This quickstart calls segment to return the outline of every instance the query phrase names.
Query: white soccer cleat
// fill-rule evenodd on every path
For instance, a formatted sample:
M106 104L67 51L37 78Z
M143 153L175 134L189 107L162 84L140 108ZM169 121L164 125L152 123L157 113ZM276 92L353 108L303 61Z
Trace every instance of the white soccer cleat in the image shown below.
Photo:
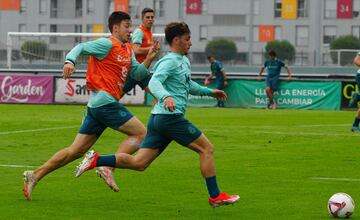
M99 157L99 154L93 150L89 151L88 151L85 157L82 161L77 167L75 171L75 176L78 177L83 173L88 170L89 170L93 169L96 165L97 158Z
M23 176L24 174L24 187L23 192L26 200L31 200L32 198L32 192L37 183L37 182L34 171L24 171Z
M105 167L98 167L96 170L96 174L103 179L108 186L115 192L118 192L119 190L119 189L115 181L113 174L113 170L111 168Z

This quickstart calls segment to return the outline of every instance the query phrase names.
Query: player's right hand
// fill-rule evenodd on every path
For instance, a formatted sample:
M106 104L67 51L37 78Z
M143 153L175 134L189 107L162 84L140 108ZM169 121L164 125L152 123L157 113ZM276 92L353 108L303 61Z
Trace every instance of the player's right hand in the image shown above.
M75 66L74 65L70 63L66 63L63 68L63 77L64 79L68 79L72 74L75 70Z
M169 96L165 98L164 101L164 105L163 105L165 109L170 110L168 111L172 112L176 109L176 105L175 102L171 96Z
M154 40L154 42L148 53L148 57L149 55L152 59L156 57L156 56L160 51L160 45L158 41Z

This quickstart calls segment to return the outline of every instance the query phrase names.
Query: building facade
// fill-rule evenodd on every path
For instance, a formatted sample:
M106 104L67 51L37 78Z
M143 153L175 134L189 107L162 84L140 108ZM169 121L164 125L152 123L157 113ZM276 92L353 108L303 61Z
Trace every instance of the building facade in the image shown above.
M156 20L153 32L162 34L166 23L173 21L184 21L189 24L192 34L192 40L193 44L191 57L195 63L206 63L204 50L209 41L218 38L226 38L235 41L239 55L234 59L234 64L257 65L263 63L263 55L266 42L274 40L286 40L296 47L296 56L295 65L324 65L329 48L329 43L338 36L349 35L360 37L360 0L209 0L128 0L128 10L132 18L134 26L139 25L141 17L141 10L145 7L153 8L156 12ZM6 43L7 32L76 32L80 33L99 32L107 32L107 17L114 9L114 0L14 0L19 2L18 10L8 10L0 7L0 61L4 58ZM57 51L68 50L83 39L76 38L72 39L53 37L48 41L50 50Z

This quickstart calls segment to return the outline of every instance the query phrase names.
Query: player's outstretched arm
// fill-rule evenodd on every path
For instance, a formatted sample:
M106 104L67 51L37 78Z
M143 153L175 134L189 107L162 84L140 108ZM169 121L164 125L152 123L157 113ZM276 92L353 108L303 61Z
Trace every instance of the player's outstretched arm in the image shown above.
M259 80L261 80L262 79L262 75L264 71L265 67L261 67L259 74L257 78Z
M70 63L65 63L63 69L63 77L64 79L68 79L72 74L75 70L75 68L74 64Z
M222 90L215 89L213 90L212 91L212 96L216 98L217 100L226 101L227 99L227 94Z
M285 65L286 71L287 69L288 76L288 80L291 80L292 76L291 70L289 66L287 65Z

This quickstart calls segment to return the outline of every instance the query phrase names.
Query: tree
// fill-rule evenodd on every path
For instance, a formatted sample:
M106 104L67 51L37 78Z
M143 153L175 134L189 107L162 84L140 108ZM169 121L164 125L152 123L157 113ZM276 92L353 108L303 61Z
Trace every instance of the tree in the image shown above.
M344 35L346 36L341 36L333 40L330 44L330 49L333 50L348 49L359 50L360 48L360 44L359 39L351 35ZM340 65L345 66L343 65L352 64L353 60L356 54L356 52L341 52L340 55ZM338 55L339 51L336 52L334 51L330 53L333 63L338 63Z
M47 46L46 42L42 41L35 41L37 40L31 41L31 40L23 43L21 47L21 53L24 58L30 61L31 64L32 60L37 60L44 59L46 55L48 47Z
M266 51L265 57L268 58L268 52L272 50L276 52L278 58L282 60L286 60L290 61L290 62L294 60L295 56L295 48L289 41L285 40L279 41L280 40L276 40L274 41L268 42L265 47L265 51Z
M231 60L235 58L237 54L237 50L236 45L233 41L223 38L219 38L221 39L216 39L208 42L206 46L205 53L208 55L213 55L218 59L222 61L226 61Z

